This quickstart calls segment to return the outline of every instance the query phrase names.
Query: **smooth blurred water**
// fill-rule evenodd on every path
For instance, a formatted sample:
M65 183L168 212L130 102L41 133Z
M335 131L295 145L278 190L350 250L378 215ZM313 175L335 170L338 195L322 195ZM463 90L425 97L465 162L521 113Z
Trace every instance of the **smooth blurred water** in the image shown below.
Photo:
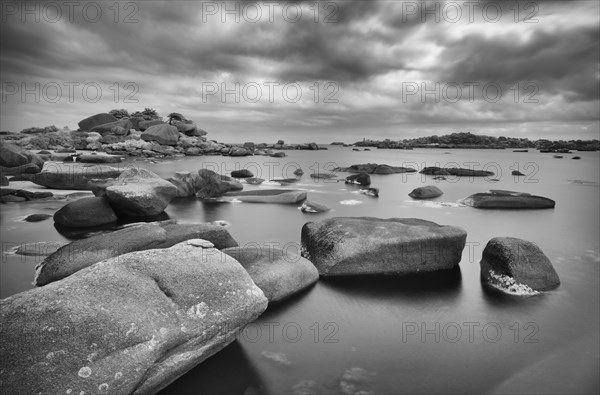
M358 152L332 145L328 151L287 151L287 158L251 157L195 157L156 163L141 160L133 163L167 177L178 171L197 171L201 166L227 174L237 168L247 168L262 178L290 178L298 166L306 173L295 187L309 190L309 199L333 208L324 214L303 214L296 206L242 203L202 203L193 198L172 201L166 213L181 222L228 221L231 234L243 245L277 243L291 251L299 246L302 224L334 216L415 217L464 228L469 233L459 272L449 277L408 278L362 278L323 280L301 294L269 309L240 335L238 341L203 363L166 389L164 394L237 393L302 393L302 389L320 393L340 393L343 374L356 366L366 375L346 382L377 393L499 393L518 392L595 393L599 392L600 218L600 158L598 152L577 152L560 159L533 151L526 153L496 150L376 150ZM490 293L480 284L478 263L487 240L497 236L512 236L536 242L554 264L562 283L557 290L527 299ZM497 175L487 178L450 177L442 181L418 174L372 175L372 187L380 188L380 199L358 193L358 187L332 181L310 179L311 169L372 162L421 168L436 165L493 170ZM43 202L0 205L3 249L24 242L66 240L54 228L51 220L38 223L23 223L24 216L39 212L51 213L65 202ZM505 189L545 196L557 201L555 210L479 210L457 204L462 198L491 189ZM41 259L3 254L0 273L1 297L31 288L34 266ZM413 188L425 185L438 185L445 195L430 201L414 201L407 195ZM521 170L527 177L511 177L511 170ZM245 189L282 187L278 186L256 186L245 185Z

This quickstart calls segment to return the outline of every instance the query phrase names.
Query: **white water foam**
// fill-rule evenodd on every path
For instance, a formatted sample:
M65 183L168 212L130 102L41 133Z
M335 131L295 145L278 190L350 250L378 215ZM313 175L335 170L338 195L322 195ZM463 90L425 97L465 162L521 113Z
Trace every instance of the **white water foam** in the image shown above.
M345 205L356 205L363 204L363 202L362 201L350 199L351 200L346 200L340 201L340 204Z

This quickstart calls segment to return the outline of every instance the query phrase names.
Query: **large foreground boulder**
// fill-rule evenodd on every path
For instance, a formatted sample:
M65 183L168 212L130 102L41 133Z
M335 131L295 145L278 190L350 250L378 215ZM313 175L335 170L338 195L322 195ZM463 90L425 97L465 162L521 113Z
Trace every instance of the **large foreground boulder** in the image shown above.
M155 141L160 144L165 145L169 145L173 146L176 145L179 138L179 133L176 126L165 124L159 124L150 127L143 132L140 138L145 141Z
M255 247L237 247L224 249L223 252L240 262L250 275L257 286L263 291L269 302L278 302L302 290L315 283L319 277L318 271L311 262L300 256L299 251L284 250L276 248L264 248L259 246Z
M92 236L88 238L74 241L60 249L40 263L36 268L36 274L33 285L41 286L66 277L80 270L103 260L131 252L157 248L167 248L188 239L199 238L210 241L215 247L219 249L238 246L238 244L224 227L211 224L178 224L168 221L131 225L115 231Z
M117 221L117 217L109 203L105 198L99 197L87 197L73 201L67 204L57 211L54 215L54 221L58 224L67 227L75 228L88 227L92 227L112 223Z
M44 165L44 160L40 156L14 144L4 142L4 140L0 140L0 166L10 168L26 165L32 163L36 165L40 168Z
M443 195L442 190L436 186L430 186L419 187L410 192L409 196L414 199L428 199L438 197Z
M129 216L154 216L162 213L172 199L177 193L177 189L173 184L150 171L142 168L129 168L122 173L116 180L114 184L106 187L106 197L117 212Z
M91 131L94 127L105 124L118 121L117 118L107 113L101 113L89 117L82 120L78 123L79 128L83 131Z
M53 163L45 166L41 172L32 176L30 180L36 184L44 186L53 189L91 190L88 182L93 179L102 179L118 177L122 173L123 169L119 169L114 167L103 165L84 165L60 163Z
M384 219L369 217L335 217L318 222L308 222L303 226L301 236L303 255L312 262L323 276L357 275L364 274L395 274L400 275L451 269L457 267L461 259L461 254L466 242L466 231L452 226L442 226L433 222L411 218L402 219L398 218Z
M508 293L519 294L529 294L533 291L546 291L557 287L560 283L559 277L550 261L536 244L525 240L509 237L498 237L490 240L485 247L480 264L482 281Z
M472 207L486 209L547 209L555 207L555 201L548 198L517 192L498 190L492 190L486 193L478 193L470 196L463 200L463 203Z
M170 248L131 253L104 261L53 284L21 293L0 301L0 379L5 393L94 394L102 393L121 394L154 394L232 342L240 329L257 318L267 307L267 299L238 262L215 249L206 240L192 239Z
M236 192L228 192L225 196L234 198L243 202L258 203L294 204L307 199L307 191L299 190L273 189L268 190L263 189L259 190Z

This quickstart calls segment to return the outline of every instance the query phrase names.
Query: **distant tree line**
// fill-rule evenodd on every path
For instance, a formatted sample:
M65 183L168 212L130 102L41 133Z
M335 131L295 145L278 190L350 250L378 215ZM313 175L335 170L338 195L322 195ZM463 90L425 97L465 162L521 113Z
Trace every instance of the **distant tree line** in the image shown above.
M545 139L535 140L530 140L527 138L506 137L502 136L498 137L482 135L476 135L469 132L461 132L439 136L435 135L431 136L393 141L389 139L380 141L370 140L365 140L355 143L356 146L368 146L382 148L396 148L400 149L421 148L478 148L501 149L526 149L531 148L550 151L563 150L596 151L600 148L599 140L563 140L553 141Z

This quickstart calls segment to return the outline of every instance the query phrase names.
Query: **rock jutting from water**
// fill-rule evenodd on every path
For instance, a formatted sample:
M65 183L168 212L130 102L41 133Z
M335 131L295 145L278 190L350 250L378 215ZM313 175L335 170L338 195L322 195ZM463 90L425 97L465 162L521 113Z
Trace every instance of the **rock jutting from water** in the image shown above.
M71 202L67 204L54 213L54 221L59 225L66 227L78 228L87 227L92 227L112 223L117 221L117 216L108 201L108 200L102 197L85 197Z
M64 278L84 268L104 260L131 252L159 248L167 248L186 240L196 238L201 238L209 241L218 249L237 246L238 244L224 227L212 224L177 224L172 221L131 225L115 231L92 236L88 238L73 241L49 256L36 267L34 285L41 286Z
M331 209L323 204L322 204L316 202L305 200L300 208L301 211L305 213L321 213L326 212L330 210Z
M268 300L239 262L213 248L209 241L193 238L169 248L130 253L106 260L52 284L20 293L0 300L0 377L4 391L11 394L24 393L79 394L83 393L154 394L235 340L238 331L258 317L267 308Z
M251 247L237 247L222 249L223 253L227 254L239 262L250 275L255 283L264 293L270 303L278 302L314 284L319 279L319 273L313 264L298 254L290 254L289 251L276 248L255 248Z
M416 170L412 168L402 167L397 167L391 166L384 164L377 164L369 163L367 164L356 164L349 167L338 167L334 169L334 171L356 173L381 174L411 173L416 172Z
M170 202L177 194L177 189L173 184L150 171L142 168L128 168L106 187L106 197L117 213L128 216L143 217L149 217L157 215L163 212Z
M271 190L261 189L263 190L258 190L238 192L231 192L224 195L226 197L231 197L242 202L257 203L295 204L302 201L307 198L307 191L301 190L273 189Z
M472 177L486 177L493 176L495 173L489 171L461 168L443 168L435 166L431 167L427 167L423 168L419 173L427 175L446 176Z
M483 209L547 209L555 207L555 201L548 198L518 192L498 190L491 190L486 193L478 193L470 196L464 199L463 203L468 206Z
M368 173L359 173L346 177L345 183L348 184L355 184L363 186L367 186L371 184L371 179Z
M414 199L429 199L438 197L443 195L443 191L437 187L429 185L429 186L419 187L410 192L409 196Z
M334 276L376 274L392 274L399 275L431 272L456 268L459 264L466 241L466 231L452 226L442 226L433 222L411 218L397 218L385 219L369 217L336 217L317 222L308 222L303 226L301 234L303 256L310 260L317 268L321 276Z
M559 277L550 261L536 244L525 240L509 237L497 237L490 240L484 249L480 263L481 271L481 278L483 282L507 293L521 295L526 295L541 291L546 291L556 288L560 283Z

